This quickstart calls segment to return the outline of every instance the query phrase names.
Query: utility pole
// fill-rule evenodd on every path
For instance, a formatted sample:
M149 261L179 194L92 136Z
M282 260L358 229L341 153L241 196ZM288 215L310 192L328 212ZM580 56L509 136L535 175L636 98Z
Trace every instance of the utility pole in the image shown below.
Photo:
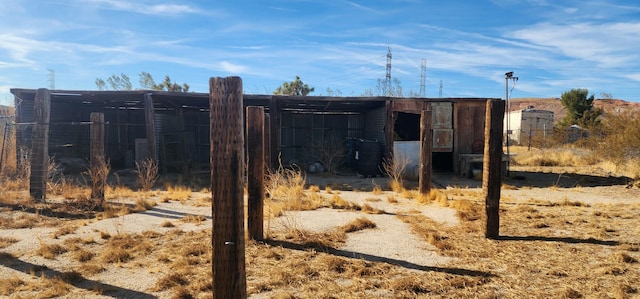
M443 81L441 80L440 79L439 90L439 98L442 98L443 85Z
M388 48L388 52L386 56L387 57L386 68L386 75L385 80L386 90L387 96L391 96L391 64L392 56L391 51L389 46Z
M510 162L510 137L511 133L510 124L510 112L509 89L509 78L515 83L518 79L518 77L514 77L512 71L505 73L505 99L506 103L505 107L506 113L506 139L507 155L507 159L506 176L509 177L510 175L510 168L509 170Z
M420 96L422 97L426 97L426 59L422 59L421 62L421 69L420 88Z
M55 90L55 71L52 69L47 69L48 73L48 77L49 89L51 90Z

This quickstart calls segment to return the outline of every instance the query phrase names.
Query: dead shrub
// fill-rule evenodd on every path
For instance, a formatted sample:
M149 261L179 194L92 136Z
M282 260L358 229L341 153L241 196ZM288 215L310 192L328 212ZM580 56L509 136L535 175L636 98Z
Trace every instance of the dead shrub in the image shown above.
M149 158L142 161L137 161L135 162L137 174L138 184L143 191L149 191L153 187L155 183L158 178L158 163L153 159Z
M390 178L389 185L390 189L397 193L401 192L404 188L404 183L403 178L404 172L409 162L408 157L403 158L394 157L390 158L384 158L382 165L382 171Z

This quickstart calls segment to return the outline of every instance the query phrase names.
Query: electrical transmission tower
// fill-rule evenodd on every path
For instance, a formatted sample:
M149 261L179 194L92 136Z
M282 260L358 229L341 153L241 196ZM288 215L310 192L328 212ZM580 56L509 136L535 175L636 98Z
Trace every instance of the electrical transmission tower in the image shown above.
M54 90L55 90L55 71L52 69L47 69L48 73L48 77L49 89Z
M442 97L443 83L441 79L440 81L439 90L439 98L443 98Z
M391 96L391 64L392 56L391 51L389 46L388 48L388 52L386 56L387 57L386 68L386 75L385 80L386 90L387 96Z
M426 59L422 59L421 62L421 68L420 87L420 96L422 97L426 97Z

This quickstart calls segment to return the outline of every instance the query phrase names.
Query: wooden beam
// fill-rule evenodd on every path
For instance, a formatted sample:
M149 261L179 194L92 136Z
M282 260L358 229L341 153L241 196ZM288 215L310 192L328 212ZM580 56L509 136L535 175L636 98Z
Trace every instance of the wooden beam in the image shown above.
M48 151L48 142L50 114L51 105L49 91L44 88L39 88L36 93L34 103L34 119L35 123L32 142L31 164L30 187L30 195L34 200L42 202L46 201L46 186L48 175L48 164L49 160Z
M421 112L420 125L420 162L419 185L419 192L424 195L428 194L431 189L432 163L432 147L433 143L432 130L432 117L431 106Z
M91 126L90 124L90 171L92 183L91 196L92 199L97 201L101 206L104 201L105 197L105 191L106 177L109 173L104 173L106 164L104 151L105 131L104 113L90 113Z
M246 144L247 158L247 180L248 202L248 216L247 225L249 238L256 240L263 240L263 221L264 183L265 168L264 151L264 108L257 106L250 106L246 108L246 120L247 140Z
M264 151L264 157L265 165L266 169L273 169L274 165L272 164L271 153L271 142L270 138L271 134L271 120L270 115L271 114L267 113L264 116L264 143L263 147Z
M485 238L497 238L499 235L499 208L502 174L502 158L503 122L505 102L501 100L489 100L486 104L485 139L483 169L483 180L482 185L485 198L486 212L486 219Z
M145 122L146 128L147 150L147 155L148 159L152 159L156 164L158 163L156 151L156 141L155 124L154 103L150 93L146 93L144 96L145 102Z
M386 113L385 134L385 146L386 148L384 154L384 159L388 160L393 158L394 152L393 154L394 134L394 119L393 100L386 100Z
M245 246L244 215L244 182L243 178L244 162L244 149L242 79L238 77L217 78L210 78L210 153L211 175L212 205L212 244L213 298L246 298Z
M281 140L281 131L280 124L281 112L281 108L277 98L272 96L269 103L270 125L270 140L271 146L270 150L271 160L271 165L272 169L277 169L280 165L280 160L281 154L280 150Z

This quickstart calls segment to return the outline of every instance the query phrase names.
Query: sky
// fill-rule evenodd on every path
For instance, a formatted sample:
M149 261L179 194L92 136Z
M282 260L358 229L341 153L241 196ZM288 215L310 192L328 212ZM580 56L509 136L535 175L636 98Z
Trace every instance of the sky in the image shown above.
M97 89L95 79L122 74L129 76L134 88L138 87L139 73L148 72L159 82L168 74L174 82L188 83L194 92L208 92L209 77L241 76L245 94L270 94L284 82L300 78L316 90L309 95L361 96L368 90L376 93L379 80L385 80L388 50L391 50L391 76L399 81L405 94L420 94L422 61L426 62L425 97L478 97L488 98L556 97L573 88L586 88L597 97L609 97L640 102L640 3L635 0L450 0L445 1L391 0L332 0L197 1L193 0L0 0L0 104L13 105L9 88ZM519 80L505 80L505 73L511 71Z

